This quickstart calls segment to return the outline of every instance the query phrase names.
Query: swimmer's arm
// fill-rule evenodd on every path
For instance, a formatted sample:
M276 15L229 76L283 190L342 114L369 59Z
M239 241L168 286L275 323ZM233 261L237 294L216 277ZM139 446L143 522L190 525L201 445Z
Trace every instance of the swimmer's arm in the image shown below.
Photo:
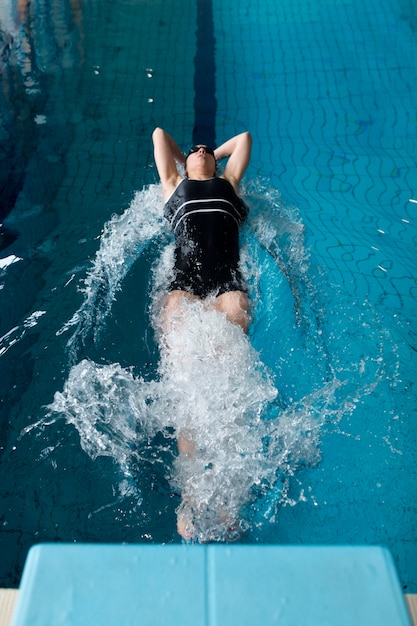
M153 132L152 137L154 148L154 157L158 172L162 185L165 199L169 197L182 179L177 167L177 162L184 166L185 160L185 156L171 136L161 128L156 128Z
M225 170L222 177L229 181L237 191L240 182L249 163L252 143L252 138L249 132L245 132L231 138L215 149L215 158L218 160L229 157Z

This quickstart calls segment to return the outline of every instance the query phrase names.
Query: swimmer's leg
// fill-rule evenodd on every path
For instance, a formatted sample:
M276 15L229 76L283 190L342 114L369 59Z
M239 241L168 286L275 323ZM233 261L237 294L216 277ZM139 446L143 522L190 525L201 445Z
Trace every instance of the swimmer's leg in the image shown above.
M187 501L182 500L180 507L177 510L177 531L180 536L184 539L189 541L195 539L196 534L196 530L194 524L194 515L192 507Z
M170 345L169 332L181 327L185 322L184 318L186 309L183 305L191 301L202 301L199 297L181 290L173 290L165 296L161 312L161 325L165 344L171 351L174 347ZM226 318L229 322L239 325L246 333L249 325L249 300L246 294L240 291L234 291L225 293L216 297L213 303L209 305L219 312L226 314ZM190 498L182 499L181 504L177 511L177 529L180 536L187 540L195 539L197 534L195 524L198 511ZM195 445L190 434L183 431L178 433L177 442L179 452L184 462L189 462L197 452ZM231 523L226 512L219 511L219 523L225 527L225 539L229 541L236 540L240 534L240 527L238 522Z
M189 458L193 457L196 451L196 447L194 442L192 440L190 434L182 430L178 435L177 440L177 445L179 453L185 458Z
M223 540L229 542L233 542L238 540L243 532L240 521L234 517L231 518L226 505L218 510L208 509L202 511L198 504L198 493L194 495L189 489L187 495L181 499L181 503L176 511L177 515L177 532L184 539L188 541L197 539L204 542L214 539L210 534L210 528L206 526L209 519L211 524L215 523L215 534L216 540ZM177 440L178 449L180 454L181 462L186 463L190 462L194 456L198 453L196 445L193 439L192 431L183 430L178 433ZM204 470L210 472L213 470L213 465L210 461ZM198 528L204 528L204 533L202 540ZM207 514L210 518L205 519Z
M170 335L172 332L182 328L185 322L185 309L184 304L195 301L200 300L197 296L181 290L173 290L166 295L162 305L160 322L163 335L162 342L171 354L175 349L175 344L171 346ZM186 540L192 540L195 535L195 530L193 520L193 508L189 503L182 500L180 506L177 511L177 530L180 536ZM192 439L192 433L185 430L180 430L177 434L177 445L181 461L185 463L191 459L196 452L196 447ZM176 366L181 367L181 352L177 353L175 359ZM176 348L178 352L178 346Z
M227 320L240 326L246 333L249 326L249 316L250 302L246 293L242 291L230 291L217 296L214 301L213 306L218 312L225 313ZM161 319L162 330L167 333L174 328L179 326L183 323L184 312L182 305L186 301L202 301L199 297L182 290L174 290L166 295L162 306Z
M227 320L234 324L240 325L245 333L248 331L249 323L249 314L250 302L248 296L243 291L231 291L222 294L216 297L213 306L218 311L226 314Z
M195 535L195 530L193 520L192 506L182 500L181 504L177 511L177 531L184 539L189 540L193 539ZM177 444L179 453L185 463L186 462L193 457L196 451L195 443L193 442L191 433L186 431L179 431L177 438Z

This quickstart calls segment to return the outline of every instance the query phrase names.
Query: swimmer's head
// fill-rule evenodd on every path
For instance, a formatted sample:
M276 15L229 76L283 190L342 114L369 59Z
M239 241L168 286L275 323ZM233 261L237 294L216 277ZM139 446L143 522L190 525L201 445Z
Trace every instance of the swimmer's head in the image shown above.
M214 173L210 175L215 176L217 171L215 154L213 149L206 145L202 144L198 144L191 147L185 158L185 172L188 177L187 166L187 161L190 156L199 154L201 152L205 153L205 155L208 155L213 158L214 162Z

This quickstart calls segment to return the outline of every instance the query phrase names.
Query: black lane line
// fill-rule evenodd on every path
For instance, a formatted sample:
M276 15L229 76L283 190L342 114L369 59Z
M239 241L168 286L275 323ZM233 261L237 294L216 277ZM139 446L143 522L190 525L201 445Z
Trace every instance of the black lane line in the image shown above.
M193 134L193 143L204 143L210 146L216 146L215 133L215 126L217 103L215 95L215 44L212 0L197 0L197 49L195 59L195 70L194 81L195 97L194 102L195 116Z

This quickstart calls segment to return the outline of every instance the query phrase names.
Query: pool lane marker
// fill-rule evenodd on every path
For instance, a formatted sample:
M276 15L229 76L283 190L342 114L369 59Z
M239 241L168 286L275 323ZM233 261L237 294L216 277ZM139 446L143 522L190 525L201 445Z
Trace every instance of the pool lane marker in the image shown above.
M217 106L215 91L215 44L212 0L197 0L197 42L194 71L194 88L195 92L194 103L194 116L193 143L203 143L213 147L216 145L215 134L215 125Z

